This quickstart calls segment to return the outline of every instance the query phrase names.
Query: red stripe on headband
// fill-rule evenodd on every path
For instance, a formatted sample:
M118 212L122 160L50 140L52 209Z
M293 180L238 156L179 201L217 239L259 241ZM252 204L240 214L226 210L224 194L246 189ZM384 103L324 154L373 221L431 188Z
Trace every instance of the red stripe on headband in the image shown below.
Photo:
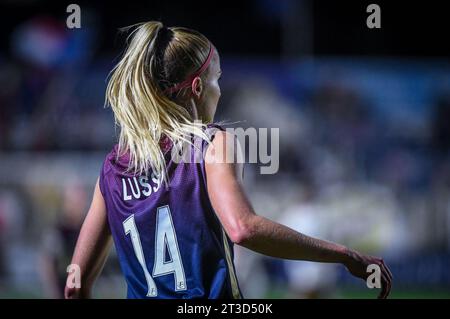
M191 75L185 80L182 82L171 88L167 88L164 92L170 94L185 88L191 86L195 78L196 78L202 74L208 67L212 59L214 51L214 48L212 44L210 44L210 49L207 58L203 64L196 72Z

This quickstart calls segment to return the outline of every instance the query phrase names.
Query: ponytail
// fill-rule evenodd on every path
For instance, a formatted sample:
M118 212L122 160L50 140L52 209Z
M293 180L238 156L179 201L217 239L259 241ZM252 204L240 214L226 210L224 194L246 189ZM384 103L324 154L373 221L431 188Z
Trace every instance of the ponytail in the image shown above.
M207 53L209 41L202 35L194 31L182 28L174 28L174 35L183 38L189 37L189 41L171 41L162 49L158 42L162 32L167 32L161 22L148 22L139 25L130 35L131 40L122 58L111 72L106 92L106 103L112 108L116 123L120 128L117 157L129 151L130 157L128 170L133 170L135 174L145 174L151 169L160 180L167 182L166 164L163 152L160 146L161 137L166 136L175 145L184 142L192 144L191 137L196 136L209 141L204 131L205 124L193 121L186 107L179 104L164 92L165 88L173 83L177 77L185 76L191 69L195 69ZM191 66L185 61L178 61L177 55L196 50L192 56ZM176 68L176 64L181 62L185 65L184 69ZM186 47L186 43L197 42L190 47ZM164 64L172 67L172 71L164 68ZM158 50L167 50L164 53Z

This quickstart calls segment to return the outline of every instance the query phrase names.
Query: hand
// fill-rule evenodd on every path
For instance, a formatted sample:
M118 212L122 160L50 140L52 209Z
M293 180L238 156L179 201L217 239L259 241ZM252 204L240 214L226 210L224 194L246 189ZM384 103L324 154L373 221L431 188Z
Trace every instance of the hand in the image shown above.
M379 266L381 271L380 275L381 287L381 291L377 298L382 299L387 298L390 292L393 277L391 272L384 262L381 258L371 256L363 255L355 251L349 250L348 254L349 258L344 264L348 270L353 276L366 280L370 274L367 271L367 267L371 264L375 264Z
M86 290L87 289L75 288L69 288L66 284L64 291L64 298L67 299L90 299L90 289Z
M72 288L67 287L69 286L65 286L64 293L64 298L67 299L80 299L80 289Z

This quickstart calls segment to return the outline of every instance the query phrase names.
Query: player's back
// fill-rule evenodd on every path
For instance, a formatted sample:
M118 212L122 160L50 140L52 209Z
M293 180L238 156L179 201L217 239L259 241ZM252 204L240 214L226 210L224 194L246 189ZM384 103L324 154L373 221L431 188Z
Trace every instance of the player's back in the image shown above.
M116 249L128 288L127 298L240 298L240 292L235 275L232 243L226 235L212 207L207 193L204 163L176 163L166 155L167 170L169 181L169 187L159 181L153 172L139 177L125 172L128 164L128 156L124 155L117 159L117 144L106 158L100 174L100 186L106 205L109 223ZM207 144L202 141L202 148Z

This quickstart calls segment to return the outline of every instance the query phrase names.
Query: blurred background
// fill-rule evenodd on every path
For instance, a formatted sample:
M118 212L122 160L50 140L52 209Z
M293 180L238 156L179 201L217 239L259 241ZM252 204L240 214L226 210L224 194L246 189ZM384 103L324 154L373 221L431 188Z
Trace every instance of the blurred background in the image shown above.
M381 29L367 29L367 1L279 0L209 1L128 1L122 5L107 2L77 1L81 9L81 29L66 28L68 1L4 0L0 3L0 239L0 298L61 298L66 274L80 226L88 207L101 164L117 138L111 110L103 107L107 75L117 61L124 46L125 35L118 32L119 28L139 22L158 19L170 26L187 26L201 31L217 46L222 58L222 95L216 120L239 121L238 126L280 128L280 172L274 175L260 175L258 164L246 165L245 184L257 212L307 234L339 242L369 254L383 256L394 273L393 298L450 298L450 69L445 10L435 1L427 7L377 1L381 8ZM351 278L341 266L276 260L236 247L235 266L245 298L373 298L377 292L367 288L364 282ZM113 248L109 259L95 287L94 297L123 298L127 292Z

